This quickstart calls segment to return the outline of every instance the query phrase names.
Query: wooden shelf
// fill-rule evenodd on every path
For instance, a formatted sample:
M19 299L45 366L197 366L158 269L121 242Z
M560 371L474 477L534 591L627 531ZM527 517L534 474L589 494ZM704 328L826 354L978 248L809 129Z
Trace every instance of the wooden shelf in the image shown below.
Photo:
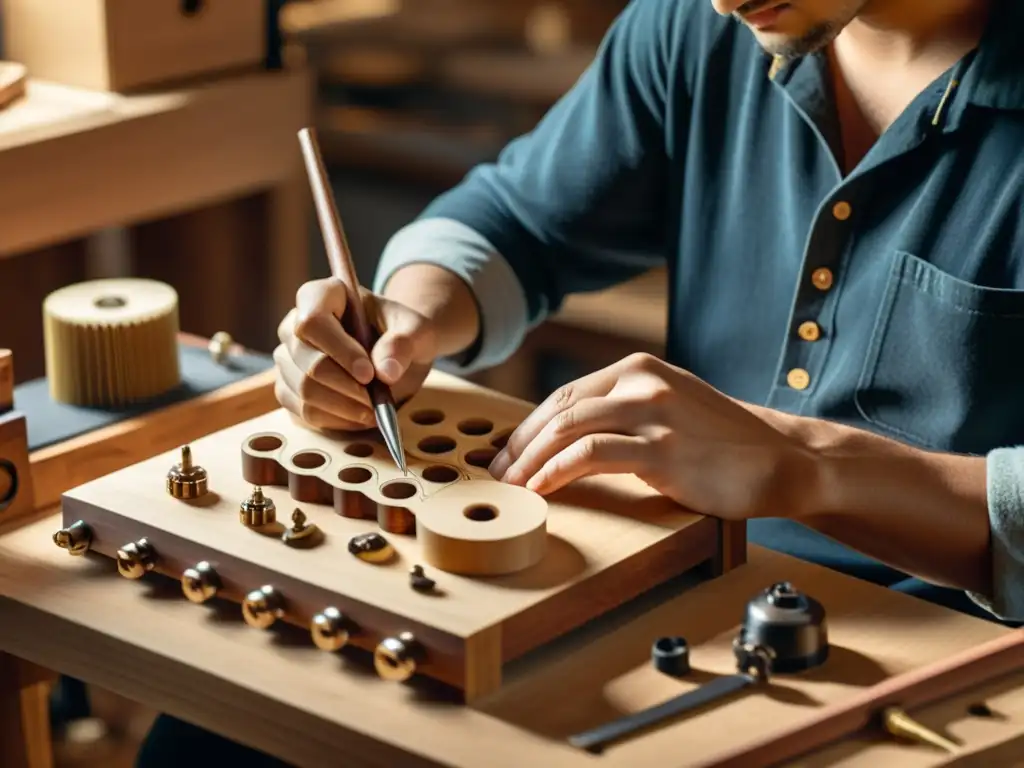
M0 186L0 258L82 237L102 228L164 216L272 186L292 173L297 161L296 131L310 97L304 71L248 74L210 84L149 95L128 96L85 90L29 79L25 97L0 113L0 177L10 182Z

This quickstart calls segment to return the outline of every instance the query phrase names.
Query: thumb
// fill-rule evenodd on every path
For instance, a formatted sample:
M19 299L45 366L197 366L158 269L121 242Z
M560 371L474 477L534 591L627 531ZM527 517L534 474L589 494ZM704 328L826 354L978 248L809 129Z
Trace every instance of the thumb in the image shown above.
M399 381L414 363L430 363L435 356L436 346L432 327L426 318L405 306L385 300L379 300L378 310L384 331L372 349L371 358L380 380L390 385Z

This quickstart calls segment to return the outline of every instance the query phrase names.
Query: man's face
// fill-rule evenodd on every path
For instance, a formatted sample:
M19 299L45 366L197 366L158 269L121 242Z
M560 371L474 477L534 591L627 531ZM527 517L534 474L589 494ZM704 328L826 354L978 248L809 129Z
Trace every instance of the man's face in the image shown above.
M724 15L731 14L749 27L761 45L768 53L790 57L801 56L815 51L829 44L849 22L855 18L870 0L712 0L712 4L718 13Z

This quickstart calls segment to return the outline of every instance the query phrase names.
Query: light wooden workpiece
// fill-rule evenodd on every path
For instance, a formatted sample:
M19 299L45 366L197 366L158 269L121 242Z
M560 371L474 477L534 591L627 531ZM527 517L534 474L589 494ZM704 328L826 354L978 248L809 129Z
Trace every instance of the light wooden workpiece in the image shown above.
M338 436L312 431L281 410L203 438L190 445L191 458L210 478L207 498L176 500L164 490L164 477L180 458L175 452L158 456L69 491L63 499L65 528L82 520L91 530L91 550L126 563L126 558L178 580L199 562L214 562L220 595L241 604L252 591L271 584L282 608L277 618L305 628L328 607L341 611L353 626L350 642L369 651L386 649L402 632L410 632L419 650L405 674L421 673L459 688L471 700L498 689L503 665L658 584L703 563L718 562L722 543L716 521L689 513L632 476L594 477L545 500L525 488L501 485L486 470L511 431L533 407L434 371L420 392L401 409L401 427L409 457L410 476L403 476L373 433ZM370 565L346 552L349 539L381 529L398 556L386 567ZM287 518L295 507L326 536L326 542L308 549L281 546ZM239 506L255 485L276 504L278 519L240 525ZM412 589L407 573L414 564L423 564L438 587L429 596ZM123 554L144 539L152 558ZM380 675L394 674L377 661Z

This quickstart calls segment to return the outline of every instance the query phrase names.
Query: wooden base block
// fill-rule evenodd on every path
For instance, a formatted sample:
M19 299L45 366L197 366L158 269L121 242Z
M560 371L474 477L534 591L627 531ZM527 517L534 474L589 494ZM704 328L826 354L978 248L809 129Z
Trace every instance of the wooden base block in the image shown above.
M208 473L208 492L200 498L178 499L167 494L164 476L183 459L179 451L156 456L71 490L63 496L63 526L86 525L90 551L117 561L120 575L138 579L151 572L182 581L188 599L218 597L242 606L241 615L251 627L266 629L279 622L304 629L318 648L338 642L375 653L376 672L387 680L404 680L414 673L458 688L470 702L499 688L504 665L673 577L710 561L722 570L735 565L735 556L722 554L722 527L717 521L690 513L632 476L589 478L546 498L492 479L486 469L503 438L533 407L436 372L399 413L410 473L403 477L373 433L338 435L311 430L282 409L203 437L190 445L190 459ZM382 536L390 546L387 559L364 559L348 548L354 537ZM288 545L288 528L316 524L315 546ZM418 586L410 574L419 565L434 588ZM267 499L274 501L275 515L268 514Z

